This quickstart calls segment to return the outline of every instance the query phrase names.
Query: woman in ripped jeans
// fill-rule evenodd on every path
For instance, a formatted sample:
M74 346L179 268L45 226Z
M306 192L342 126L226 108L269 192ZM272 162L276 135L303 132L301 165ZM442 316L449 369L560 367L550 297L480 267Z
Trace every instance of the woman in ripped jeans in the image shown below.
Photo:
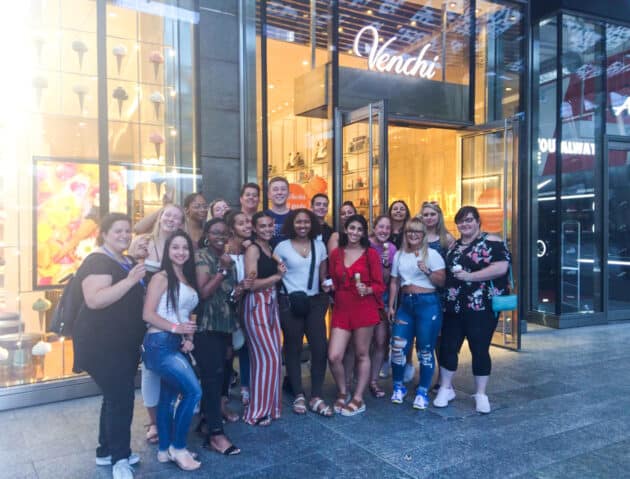
M401 250L397 252L394 258L391 274L389 302L389 316L392 323L391 354L393 381L393 393L390 401L396 404L402 404L407 391L403 383L407 354L412 346L415 338L418 350L418 357L420 365L420 376L413 407L424 411L429 405L428 393L435 367L434 349L442 325L442 313L440 300L436 288L444 285L445 277L445 264L440 254L427 246L426 229L420 218L414 217L407 221L403 230L404 234ZM401 287L400 303L398 309L393 308L397 296Z

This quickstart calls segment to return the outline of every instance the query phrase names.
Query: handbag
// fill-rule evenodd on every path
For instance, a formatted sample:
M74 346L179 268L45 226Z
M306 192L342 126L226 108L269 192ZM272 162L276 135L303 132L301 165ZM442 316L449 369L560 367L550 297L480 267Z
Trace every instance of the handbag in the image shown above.
M310 298L305 291L296 291L288 294L289 303L292 314L297 317L303 317L307 316L310 310ZM315 268L315 244L313 240L311 240L311 259L309 273L309 278L307 288L309 290L311 289L313 282L313 275ZM283 288L286 288L283 283Z
M517 309L518 302L518 298L516 294L510 294L506 295L493 295L492 300L492 308L495 313L499 313L505 311L512 311ZM514 290L513 282L512 269L510 264L509 271L510 287L510 291ZM491 286L494 291L494 285L491 280Z

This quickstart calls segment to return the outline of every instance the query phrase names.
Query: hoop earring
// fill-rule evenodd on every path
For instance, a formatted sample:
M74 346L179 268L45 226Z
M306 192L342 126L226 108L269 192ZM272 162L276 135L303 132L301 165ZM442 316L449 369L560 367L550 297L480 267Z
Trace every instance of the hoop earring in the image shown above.
M208 239L206 237L203 241L203 245L204 247L208 247L209 243Z

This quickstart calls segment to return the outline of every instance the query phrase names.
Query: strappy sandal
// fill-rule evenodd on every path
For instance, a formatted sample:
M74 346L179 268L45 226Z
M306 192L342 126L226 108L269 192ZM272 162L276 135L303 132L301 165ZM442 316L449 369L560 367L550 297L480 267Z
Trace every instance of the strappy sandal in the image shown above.
M337 398L334 403L333 405L333 409L335 413L340 414L342 410L346 405L348 401L347 395L338 394Z
M192 454L187 450L185 449L177 454L173 448L169 448L168 454L170 460L176 464L179 468L185 471L192 471L197 469L201 466L201 462L194 459Z
M265 416L255 420L254 425L264 427L270 426L272 420L270 416Z
M321 416L326 417L333 417L334 413L330 406L325 403L323 399L319 398L313 398L309 404L310 411Z
M376 398L383 398L385 395L385 391L381 389L376 381L372 381L369 386L369 389L372 395Z
M295 398L295 399L293 403L293 411L295 414L302 415L306 414L307 410L305 397L302 393Z
M145 425L146 431L146 441L151 444L156 444L160 441L159 440L157 425L152 423L150 424Z
M341 410L340 414L344 416L349 417L357 415L362 413L366 411L366 406L364 402L360 400L353 399Z

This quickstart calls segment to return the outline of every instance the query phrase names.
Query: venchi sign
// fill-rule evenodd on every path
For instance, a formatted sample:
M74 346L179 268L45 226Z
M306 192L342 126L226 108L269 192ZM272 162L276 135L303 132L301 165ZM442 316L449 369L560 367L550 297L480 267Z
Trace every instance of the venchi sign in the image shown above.
M437 63L439 57L435 56L432 62L423 58L432 44L428 43L421 49L416 57L410 57L406 58L402 55L395 55L386 53L387 48L397 39L396 35L379 46L379 35L377 29L372 26L366 26L359 31L354 40L353 51L358 57L362 57L360 49L361 42L364 36L371 36L371 46L369 50L368 61L368 68L375 71L400 74L407 76L417 76L421 78L430 79L434 77Z

